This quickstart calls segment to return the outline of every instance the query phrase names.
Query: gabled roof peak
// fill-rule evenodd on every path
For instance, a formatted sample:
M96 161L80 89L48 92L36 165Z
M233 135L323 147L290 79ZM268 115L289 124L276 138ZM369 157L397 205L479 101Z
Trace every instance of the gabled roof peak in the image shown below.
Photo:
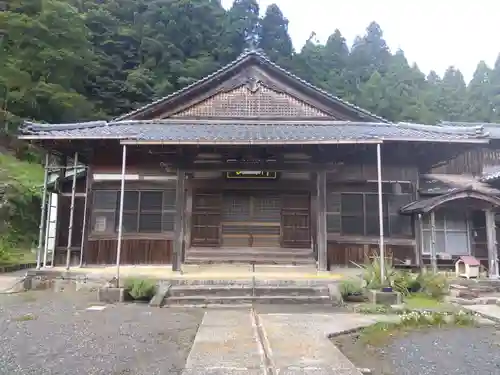
M379 116L367 110L350 103L310 83L304 80L270 60L260 48L251 47L244 50L236 59L212 73L189 85L153 102L114 119L116 121L128 119L157 107L191 91L215 79L228 72L237 68L243 64L254 59L260 64L294 81L307 90L314 92L329 101L346 109L358 113L358 116L365 117L368 121L391 122L386 119Z

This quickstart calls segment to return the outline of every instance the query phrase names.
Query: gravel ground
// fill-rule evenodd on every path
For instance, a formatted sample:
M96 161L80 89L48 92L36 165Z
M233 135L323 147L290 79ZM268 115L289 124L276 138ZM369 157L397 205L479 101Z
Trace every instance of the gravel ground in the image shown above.
M422 375L443 375L500 374L500 332L493 327L484 327L480 328L460 328L441 331L437 330L423 333L422 332L414 333L406 337L400 338L393 342L386 350L394 369L394 374L401 375L417 374Z
M180 374L183 368L203 314L201 309L165 309L151 308L146 305L131 304L111 305L100 311L88 311L87 307L95 305L95 293L90 294L69 292L56 293L44 291L11 295L0 295L0 374L12 375L19 374L53 375L60 374L77 375L81 374L132 375Z
M500 375L500 332L493 325L476 328L456 328L427 330L409 333L403 336L394 338L386 347L380 348L368 347L358 341L356 334L346 335L333 339L333 343L337 345L346 356L357 366L371 369L373 375L470 375L474 374L483 375Z

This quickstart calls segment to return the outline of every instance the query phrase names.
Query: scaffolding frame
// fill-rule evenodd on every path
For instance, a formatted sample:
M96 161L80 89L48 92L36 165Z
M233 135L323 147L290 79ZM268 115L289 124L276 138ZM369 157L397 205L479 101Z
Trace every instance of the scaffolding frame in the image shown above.
M58 171L73 170L72 176L68 176L64 173L60 173L58 179L68 177L72 177L71 201L69 209L68 238L66 246L66 269L70 270L72 244L74 221L74 216L76 193L76 181L80 172L85 172L87 181L84 196L84 210L82 224L82 239L80 245L79 268L83 265L83 249L85 242L84 240L86 231L89 184L89 177L88 175L89 167L78 162L79 157L78 152L74 152L73 165L49 165L50 155L48 151L45 156L44 171L44 178L41 207L38 244L37 249L37 269L47 267L48 250L48 233L50 222L50 215L51 207L47 207L51 199L47 199L49 179L49 172ZM55 257L55 253L57 246L57 232L54 241L54 248L51 255L51 267L54 267ZM59 220L58 211L56 214L56 221ZM42 250L43 252L43 261L42 258Z

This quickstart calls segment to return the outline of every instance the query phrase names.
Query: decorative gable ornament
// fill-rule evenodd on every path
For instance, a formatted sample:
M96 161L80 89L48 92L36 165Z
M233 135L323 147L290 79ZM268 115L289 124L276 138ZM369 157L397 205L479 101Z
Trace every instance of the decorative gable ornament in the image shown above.
M245 86L246 84L246 88L252 93L256 93L257 91L260 87L260 83L261 83L259 79L255 77L251 76L247 79Z

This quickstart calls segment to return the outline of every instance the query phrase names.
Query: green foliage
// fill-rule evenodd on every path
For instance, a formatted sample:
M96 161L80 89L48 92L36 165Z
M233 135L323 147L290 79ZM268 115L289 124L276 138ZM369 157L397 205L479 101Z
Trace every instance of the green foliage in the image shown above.
M12 259L13 255L12 254L12 247L10 243L4 238L0 236L0 265L5 265L10 263Z
M421 273L417 279L421 286L421 292L433 298L438 299L442 298L449 290L449 284L447 279L444 275L431 273Z
M125 289L133 299L137 300L148 299L152 298L155 295L157 286L155 281L150 279L130 278L125 281Z
M346 297L350 295L354 295L362 293L363 289L360 280L350 279L348 280L342 280L339 286L340 293L342 297Z
M400 315L400 321L396 323L392 323L380 322L361 330L360 337L362 342L368 345L381 347L387 345L389 341L398 335L404 334L421 329L432 329L444 327L463 326L473 326L476 322L474 316L466 312L461 310L450 313L446 312L414 311L407 311Z
M259 47L274 61L301 77L326 90L391 120L433 123L443 120L499 121L500 91L500 59L492 69L481 61L470 84L466 85L460 71L450 66L442 79L433 71L426 78L416 65L409 65L402 49L391 55L381 27L375 21L369 24L364 34L357 37L352 46L348 46L340 30L334 30L324 45L317 41L313 33L300 52L295 52L288 30L288 20L276 4L269 5L261 18L257 0L235 0L226 11L217 0L114 0L106 1L80 0L12 0L0 15L0 28L2 32L0 62L0 125L5 131L14 132L24 118L50 122L69 121L115 117L181 88L212 72L231 61L251 45Z
M442 78L434 71L425 77L416 64L410 65L401 49L392 54L385 40L382 28L375 21L369 24L364 34L357 37L352 45L348 45L340 30L334 30L324 45L315 39L314 32L300 51L294 51L288 28L288 20L276 4L270 5L262 17L257 0L234 0L230 9L224 9L219 1L209 0L11 0L0 14L0 132L15 133L24 118L45 122L67 122L116 117L194 82L233 60L249 46L259 47L273 60L300 77L331 93L393 121L408 121L433 124L443 120L482 121L500 122L500 57L492 68L480 61L471 83L467 86L460 71L450 66ZM14 190L9 190L17 216L31 224L38 220L31 205L39 197L39 189L16 182ZM37 233L24 228L15 230L16 236ZM35 162L36 156L29 152L17 155ZM28 167L25 173L29 179L40 174ZM369 280L372 288L377 283L377 279Z
M370 262L363 266L364 269L363 274L363 279L367 288L370 289L379 289L385 286L392 286L392 281L396 273L395 269L386 260L382 263L380 257L376 257ZM384 272L385 278L383 281L381 278L381 270L384 266L385 274Z

